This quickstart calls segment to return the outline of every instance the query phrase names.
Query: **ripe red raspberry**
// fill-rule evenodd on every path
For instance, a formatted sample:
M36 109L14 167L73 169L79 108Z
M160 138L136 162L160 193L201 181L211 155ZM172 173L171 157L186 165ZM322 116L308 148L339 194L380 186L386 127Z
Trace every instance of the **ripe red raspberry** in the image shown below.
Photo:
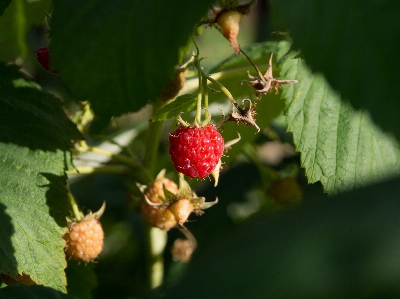
M237 42L237 36L239 32L239 28L240 28L239 24L243 16L244 15L240 12L236 10L229 10L223 12L218 15L217 22L220 27L221 27L223 34L230 42L235 50L236 54L238 55L240 54L240 50L239 46Z
M96 258L101 252L103 248L104 233L101 224L97 219L92 217L89 217L79 222L76 222L70 225L67 233L63 237L66 242L66 246L65 249L67 253L72 259L82 261L89 262Z
M158 206L151 206L146 200L142 200L141 207L141 212L146 221L152 226L168 231L178 223L174 216L172 212L168 209L168 205ZM172 181L166 178L159 178L150 186L146 189L145 195L150 202L157 203L163 203L163 199L165 199L165 196L163 186L169 191L174 194L178 194L178 186Z
M170 143L169 152L175 168L178 171L191 178L203 178L209 175L214 170L220 159L223 153L224 147L224 140L214 125L206 125L208 126L198 128L194 127L178 127L175 131L170 134L169 139Z
M51 70L50 67L50 56L49 49L46 47L41 47L36 49L36 53L38 62L39 62L44 69L55 74L59 73L58 72L57 70Z

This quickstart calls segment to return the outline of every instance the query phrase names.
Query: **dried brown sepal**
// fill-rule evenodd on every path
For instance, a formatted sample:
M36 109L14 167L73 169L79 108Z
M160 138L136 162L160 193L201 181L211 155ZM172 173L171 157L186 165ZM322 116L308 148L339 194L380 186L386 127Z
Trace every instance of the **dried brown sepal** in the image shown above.
M249 102L248 106L244 108L241 108L236 102L232 102L233 106L231 111L229 113L227 118L222 120L218 123L218 127L219 126L225 123L233 121L237 123L238 124L242 124L252 126L256 128L258 133L260 130L259 126L256 123L255 117L256 113L255 109L256 105L255 103L253 104L250 99L243 99L241 104L244 104L244 102Z
M243 50L240 50L253 65L256 70L257 70L259 77L251 76L248 70L248 75L251 80L252 81L242 80L242 84L246 84L254 88L256 92L257 96L267 95L266 94L273 89L275 89L275 92L278 93L279 89L282 85L294 84L298 82L298 80L280 80L273 77L272 70L272 62L273 52L271 55L269 62L269 67L266 73L263 76L257 67L251 60Z

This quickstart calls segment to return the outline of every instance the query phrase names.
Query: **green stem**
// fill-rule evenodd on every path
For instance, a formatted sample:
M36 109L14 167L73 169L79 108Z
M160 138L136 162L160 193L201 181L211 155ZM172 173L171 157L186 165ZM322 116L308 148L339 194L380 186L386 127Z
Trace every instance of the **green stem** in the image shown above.
M247 59L252 65L258 74L260 78L263 78L263 75L259 69L248 55L241 49L240 50L240 51Z
M78 166L74 168L74 169L66 171L67 174L90 174L99 173L120 174L129 174L129 172L127 168L119 166L105 166L101 167L83 166Z
M74 220L76 221L80 221L82 218L82 216L78 206L75 199L70 190L69 185L66 185L67 192L67 196L72 210L74 216Z
M226 87L225 87L219 82L208 75L202 70L201 69L202 75L202 76L206 77L209 81L217 85L221 90L231 101L231 102L236 103L232 95Z
M198 70L198 79L199 83L197 100L196 115L196 122L199 124L201 124L201 119L202 101L202 72L199 59L196 56L195 62L195 66Z
M165 231L146 225L145 234L147 258L147 284L150 291L158 287L163 284L164 263L163 256L167 239L167 235ZM163 122L151 122L147 132L147 139L144 158L144 166L153 179L154 181L157 162L159 145L162 131ZM157 102L153 107L153 113L165 103Z
M158 228L147 226L146 230L147 236L146 240L148 245L147 251L148 273L148 287L151 291L162 285L163 281L164 267L164 261L163 257L165 248L167 241L167 232Z
M179 184L178 182L179 186L179 188L180 190L183 186L184 180L185 182L184 175L183 173L179 173Z
M151 177L152 180L154 180L156 173L155 174L157 164L158 152L160 141L162 131L163 121L157 121L155 122L150 122L147 132L147 137L145 150L144 157L144 166L147 171ZM153 105L153 114L160 107L164 104L159 101Z
M114 160L122 163L130 167L135 168L141 167L134 160L128 157L110 152L106 150L100 148L94 147L84 146L80 147L71 151L77 153L91 152L106 156Z
M208 108L208 90L207 81L207 77L203 76L202 77L202 96L204 100L204 107L206 108ZM209 115L209 113L208 109L206 109L205 112L205 119L208 119Z
M17 0L16 2L15 0L15 24L19 24L16 26L16 31L12 31L16 33L14 33L14 38L16 38L19 49L17 50L21 51L18 54L20 57L25 58L27 57L28 51L26 40L26 33L25 31L27 27L25 5L26 5L25 1L21 0Z
M197 68L198 72L198 91L197 100L196 115L195 119L198 124L201 124L201 120L202 100L202 82L203 84L202 73L203 71L200 64L199 51L199 49L194 39L192 37L192 41L196 49L196 53L194 56L194 66Z
M85 142L81 142L81 146L71 151L74 153L80 153L91 152L102 155L106 156L115 161L117 161L131 168L134 176L140 183L146 184L152 180L152 175L148 172L146 168L141 165L132 158L118 154L113 153L100 148L94 147L89 147ZM101 170L97 171L93 169L92 172L87 171L91 171L89 167L81 170L89 172L90 173L103 172ZM106 167L104 172L115 173L121 173L119 172L114 172L111 168L107 168L111 171L105 171Z

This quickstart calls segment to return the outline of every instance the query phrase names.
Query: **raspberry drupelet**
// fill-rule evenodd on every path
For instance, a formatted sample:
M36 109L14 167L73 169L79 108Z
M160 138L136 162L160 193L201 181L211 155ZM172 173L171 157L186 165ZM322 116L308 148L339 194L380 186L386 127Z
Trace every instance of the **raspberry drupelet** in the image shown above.
M169 153L176 170L191 178L203 178L209 175L216 167L224 151L224 141L217 128L213 125L207 125L204 127L187 127L179 126L174 132L170 133L169 139L170 143Z

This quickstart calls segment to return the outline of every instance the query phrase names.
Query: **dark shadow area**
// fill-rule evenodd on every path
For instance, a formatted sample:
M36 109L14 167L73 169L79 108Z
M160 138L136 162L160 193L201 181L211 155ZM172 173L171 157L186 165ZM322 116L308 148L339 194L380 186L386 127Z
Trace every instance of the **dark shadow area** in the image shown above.
M400 298L400 263L398 258L400 250L400 204L398 197L400 190L400 179L396 179L329 198L317 196L292 209L288 209L269 215L263 215L235 227L222 230L210 237L207 243L212 244L194 256L184 280L163 298L184 298L190 293L192 298ZM201 289L197 286L201 280Z
M196 190L196 194L200 196L205 197L207 201L214 201L217 196L218 198L218 203L211 208L206 210L204 215L198 217L193 215L189 218L194 222L188 222L186 225L189 230L194 234L200 246L208 241L209 236L234 224L231 217L227 213L227 206L233 202L240 202L245 201L245 192L253 188L262 184L257 167L253 164L248 163L244 163L230 169L226 172L222 173L217 187L214 187L214 182L212 181L199 187L203 187Z
M51 217L55 220L58 226L63 227L67 226L66 218L68 209L67 196L67 191L65 187L66 183L66 176L57 176L53 174L49 173L39 173L49 181L49 184L38 187L47 188L46 195L46 203L49 208L49 213Z
M16 275L17 271L17 262L14 255L15 250L12 244L11 238L15 231L13 226L11 217L6 213L6 206L0 202L0 263L0 272L6 274L12 275Z
M52 289L52 288L40 285L29 285L17 284L19 285L14 285L4 288L0 289L0 299L20 299L35 298L58 299L72 299L75 297L72 297L59 291Z
M63 110L61 100L50 94L42 91L32 86L32 82L21 74L16 66L7 67L3 64L0 64L0 86L2 94L0 100L0 142L13 144L29 148L33 150L40 149L44 151L69 150L71 146L71 140L76 139L81 139L82 137L76 127L68 118Z

